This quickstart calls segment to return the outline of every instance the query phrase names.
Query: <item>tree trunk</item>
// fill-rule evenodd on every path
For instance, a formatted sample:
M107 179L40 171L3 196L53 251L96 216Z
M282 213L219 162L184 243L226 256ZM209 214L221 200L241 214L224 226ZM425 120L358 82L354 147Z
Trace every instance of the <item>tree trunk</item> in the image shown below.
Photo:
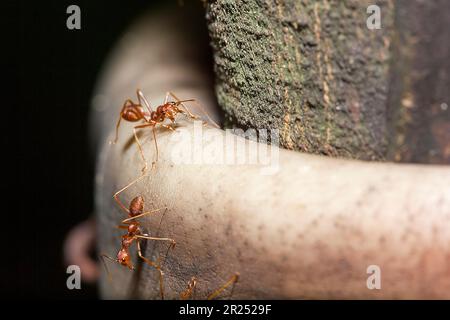
M450 2L397 1L386 0L375 2L381 9L381 29L369 30L365 22L369 16L366 10L374 1L317 1L307 0L265 1L257 0L239 1L216 0L209 3L207 17L214 51L216 78L216 91L219 103L226 112L227 125L245 128L276 128L280 130L280 144L285 148L334 156L375 160L390 159L421 162L448 163L450 159L449 113L446 108L450 99L448 90L443 89L450 87L448 63L450 33L446 26L449 20ZM429 37L440 32L440 37Z
M391 69L391 82L388 106L390 147L388 153L388 158L404 162L435 163L450 163L450 89L450 2L445 0L433 1L415 1L399 0L397 4L395 45L393 49L393 61Z

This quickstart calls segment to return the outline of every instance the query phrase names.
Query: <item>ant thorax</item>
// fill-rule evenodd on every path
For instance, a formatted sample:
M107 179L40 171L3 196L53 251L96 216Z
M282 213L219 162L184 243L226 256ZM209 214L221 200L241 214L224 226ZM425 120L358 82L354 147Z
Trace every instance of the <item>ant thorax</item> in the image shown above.
M131 234L135 234L139 233L139 225L137 223L133 223L128 226L128 233Z
M131 237L127 235L126 235L122 237L122 249L125 248L126 248L130 247L134 240L133 237Z

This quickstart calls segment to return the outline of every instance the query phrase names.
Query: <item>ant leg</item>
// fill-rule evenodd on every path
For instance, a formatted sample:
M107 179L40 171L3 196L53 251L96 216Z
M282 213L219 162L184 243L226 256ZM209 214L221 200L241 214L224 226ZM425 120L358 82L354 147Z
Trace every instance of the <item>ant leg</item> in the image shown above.
M188 102L190 101L194 101L194 99L181 100L174 95L171 91L167 91L169 92L166 92L166 95L164 100L164 104L166 104L168 101L170 96L175 99L177 103Z
M119 116L119 118L116 125L116 130L115 139L113 141L109 141L110 144L116 144L118 140L118 136L119 128L122 118L122 113L123 115L122 110Z
M170 250L173 249L176 244L176 243L172 245L170 245L168 246L166 252L164 256L164 259L162 263L160 261L161 256L158 257L158 261L161 268L162 268L168 255ZM160 232L162 222L167 211L167 206L166 209L162 215L161 215L158 227L155 234L159 237L159 230ZM153 249L152 249L154 252L157 242L154 242L153 245ZM143 234L144 236L148 236L148 234Z
M101 254L100 256L102 260L103 264L104 267L107 273L108 277L108 281L109 281L113 280L111 279L111 275L108 267L107 266L105 259L106 258L114 262L118 262L115 259L105 254Z
M161 124L161 126L172 131L176 131L174 128L169 125Z
M197 282L197 280L195 276L193 277L192 277L188 284L187 289L180 294L180 300L185 300L189 299L192 295L195 289Z
M220 127L209 115L204 109L199 102L195 99L184 100L180 100L173 92L169 92L170 95L188 112L189 116L193 119L197 119L200 117L193 115L183 102L194 102L201 111L208 119L214 126L220 129Z
M156 137L155 124L156 123L147 123L145 124L139 125L134 127L134 136L139 148L141 155L142 158L145 164L144 168L142 170L143 175L146 172L147 168L147 162L143 153L142 147L136 133L136 129L143 128L151 126L153 127L152 130L155 145L156 155L156 159L152 164L152 170L159 158L159 151Z
M164 274L163 272L157 264L143 256L141 250L140 242L138 240L137 242L137 246L138 256L145 262L149 265L154 268L159 272L160 282L160 291L161 299L164 300L164 296L163 279Z
M124 110L127 106L129 104L133 104L133 102L129 99L127 99L124 103L119 115L119 117L116 126L116 131L115 138L114 140L109 142L110 144L114 144L117 143L118 139L118 136L119 128L122 118Z
M191 102L195 101L195 99L181 100L173 93L169 91L168 93L167 91L167 95L169 95L176 100L176 102L183 106L186 111L190 117L194 119L198 119L198 116L195 115L191 113L189 109L182 103L185 102Z
M158 160L159 158L159 153L157 141L156 136L155 126L154 125L152 129L154 140L156 152L156 159L152 164L152 169Z
M129 183L124 187L117 191L113 196L114 199L123 210L129 214L129 210L120 200L118 196L121 193L134 184L144 177L146 176L143 174Z
M145 234L141 236L137 236L138 241L141 239L151 240L160 241L169 241L171 242L169 246L168 245L163 261L161 255L161 253L158 257L155 264L161 269L162 265L164 264L166 260L170 250L175 248L176 244L175 240L168 238L162 238L150 237L146 234ZM162 259L162 264L161 262Z
M143 151L142 147L136 132L137 127L134 127L133 130L134 137L136 142L137 142L139 150L141 156L143 161L144 161L144 166L141 170L143 174L147 169L147 162L145 157Z
M150 211L145 212L141 214L139 214L135 216L122 220L121 224L122 223L128 223L133 220L141 217L147 215L158 212L159 211L163 209L161 208L162 209L157 209ZM166 210L168 209L166 208L165 208Z
M151 237L145 234L146 235L142 234L144 235L137 235L134 237L141 239L151 240L160 241L166 241L171 242L170 248L174 248L176 244L176 241L173 239L169 238L165 238Z
M136 93L137 93L138 100L140 105L142 105L142 101L144 101L144 103L150 115L151 115L152 111L153 111L150 105L150 104L145 97L143 93L140 89L137 89Z
M224 290L231 285L233 285L232 292L234 288L234 286L237 282L239 279L239 273L235 273L224 285L215 291L207 297L207 300L211 300L215 298Z
M205 116L206 116L210 123L214 124L212 125L219 129L221 128L219 124L211 118L209 114L208 114L200 103L195 99L191 100L193 101ZM184 107L186 108L185 105Z
M169 90L167 93L166 91L166 97L165 95L164 103L162 104L166 104L168 101L170 94Z
M149 126L153 126L154 128L154 124L152 123L145 123L147 124L138 125L133 128L134 137L136 142L137 142L140 153L142 158L144 162L144 168L141 170L143 174L147 171L148 164L143 152L142 146L138 137L136 129L144 128ZM156 138L155 133L154 131L153 134L155 138ZM155 139L155 144L156 142L156 140Z

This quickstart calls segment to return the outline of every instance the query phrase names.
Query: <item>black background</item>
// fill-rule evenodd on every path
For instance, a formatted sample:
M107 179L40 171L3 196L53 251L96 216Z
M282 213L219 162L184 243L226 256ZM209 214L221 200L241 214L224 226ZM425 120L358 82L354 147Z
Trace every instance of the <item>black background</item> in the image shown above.
M97 298L97 287L83 285L83 290L67 290L66 285L66 275L62 255L63 240L70 228L90 215L93 208L93 182L94 156L90 151L88 137L88 112L93 89L105 58L117 38L141 11L157 6L159 1L102 1L98 0L82 1L53 0L49 1L11 1L2 13L8 29L14 31L13 40L3 42L3 49L13 57L7 61L7 71L13 69L7 81L18 85L16 90L4 93L13 101L4 106L3 120L12 126L7 130L11 135L2 135L3 142L11 143L15 161L20 167L13 175L14 190L19 199L14 201L3 197L3 202L12 202L12 209L2 213L13 219L6 227L13 236L4 237L2 269L0 294L5 297L73 299L71 298ZM66 9L71 3L81 7L81 30L67 30L66 25ZM19 115L15 118L8 113L12 109L19 110ZM372 310L378 306L367 305L364 311ZM13 185L2 185L2 193ZM314 310L320 310L319 306L313 305ZM3 166L4 172L12 169ZM5 250L11 248L11 256Z
M81 290L67 290L66 285L66 271L63 261L62 250L64 238L70 228L90 215L93 208L93 182L94 156L89 148L88 131L88 112L93 89L104 60L117 38L139 14L158 5L158 1L69 1L56 0L52 1L15 2L1 15L18 17L12 21L11 29L18 31L14 37L15 48L10 48L9 53L17 60L12 81L18 80L18 92L14 94L12 106L19 110L20 121L15 128L9 143L16 145L14 153L18 158L19 168L14 178L18 184L19 200L13 203L13 230L9 227L12 237L7 247L13 249L11 262L1 267L10 269L6 275L2 275L1 294L6 297L71 299L76 298L97 298L97 287L83 284ZM67 6L77 4L81 10L81 30L68 30L66 26ZM16 144L19 138L20 149ZM17 260L17 265L11 263Z

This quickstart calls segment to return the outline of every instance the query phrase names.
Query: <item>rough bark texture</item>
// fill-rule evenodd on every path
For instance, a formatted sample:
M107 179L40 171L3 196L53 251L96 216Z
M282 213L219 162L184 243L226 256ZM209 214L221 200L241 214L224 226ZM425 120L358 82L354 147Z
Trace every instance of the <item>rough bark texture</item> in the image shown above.
M449 35L448 27L449 1L424 2L420 1L336 1L288 0L284 1L266 0L251 0L241 1L217 0L209 2L207 18L214 51L217 81L216 88L219 104L224 108L228 126L260 128L278 128L280 132L280 143L284 148L351 158L379 160L387 158L402 161L430 162L430 151L435 163L444 163L450 160L449 111L442 109L449 100L448 88L450 84L448 77ZM381 9L381 30L369 30L366 25L367 7L376 3ZM434 78L432 86L422 72ZM418 95L411 106L409 98ZM409 106L407 111L401 101ZM440 33L439 37L430 37Z
M390 145L388 158L404 162L439 163L450 163L450 27L450 2L445 0L433 1L415 1L401 0L397 2L395 45L393 54L395 58L391 72L392 76L388 108Z

